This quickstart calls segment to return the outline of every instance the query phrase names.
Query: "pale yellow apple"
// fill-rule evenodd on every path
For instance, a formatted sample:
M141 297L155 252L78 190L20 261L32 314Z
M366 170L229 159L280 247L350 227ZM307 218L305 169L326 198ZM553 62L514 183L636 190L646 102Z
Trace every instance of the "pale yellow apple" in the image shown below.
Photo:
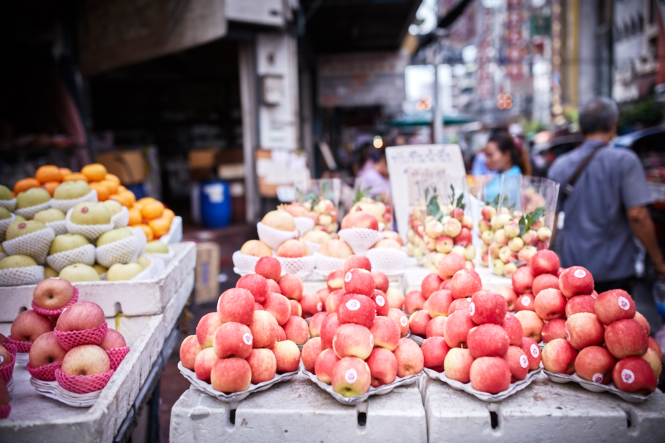
M99 274L90 266L82 263L78 263L67 266L60 271L59 277L63 279L67 280L72 283L77 282L95 281L99 281Z
M111 243L122 240L129 237L133 236L133 229L126 227L121 228L117 228L109 231L101 235L97 241L96 246L99 247Z
M325 232L320 230L310 230L303 235L302 240L317 244L322 245L326 242L331 239L331 236Z
M81 180L76 181L72 181L64 182L57 186L54 192L53 198L61 200L71 200L80 198L85 196L90 193L90 188L88 184Z
M90 244L88 240L80 234L75 234L69 233L67 234L57 235L52 242L49 251L49 256L60 252L67 251L81 247Z
M137 260L138 264L140 264L145 270L151 263L151 261L145 256L139 256Z
M15 214L15 221L20 222L20 221L24 222L28 221L25 218L17 214Z
M11 200L14 198L10 189L3 185L0 185L0 200Z
M11 240L30 233L38 231L46 228L45 224L38 221L31 220L27 221L15 221L11 223L8 227L6 231L6 239Z
M59 276L58 272L56 271L52 268L48 266L45 266L44 269L44 277L45 279L50 278L54 278Z
M169 250L167 246L160 240L153 240L155 241L148 242L146 245L146 252L149 253L165 253L165 254L169 253Z
M9 210L4 207L0 207L0 220L4 220L10 218L11 216L11 212L10 214Z
M99 203L87 202L76 204L72 210L70 217L71 222L81 225L94 225L109 224L111 220L111 215L108 209L103 205Z
M38 212L32 217L32 220L41 221L39 222L46 223L60 221L65 220L65 214L60 210L55 208L46 209Z
M101 275L107 272L107 268L97 263L96 263L92 266L98 274L98 275L102 276Z
M32 188L28 190L20 193L16 196L16 208L21 209L30 207L42 204L48 202L51 198L50 194L46 190L42 188Z
M107 272L106 277L107 281L123 281L130 280L142 272L143 272L144 268L138 263L134 263L122 264L116 263L109 268Z
M15 268L19 268L33 266L37 265L36 261L31 257L24 255L11 255L0 260L0 270Z
M107 200L102 203L109 211L111 213L111 217L121 212L123 206L115 200Z

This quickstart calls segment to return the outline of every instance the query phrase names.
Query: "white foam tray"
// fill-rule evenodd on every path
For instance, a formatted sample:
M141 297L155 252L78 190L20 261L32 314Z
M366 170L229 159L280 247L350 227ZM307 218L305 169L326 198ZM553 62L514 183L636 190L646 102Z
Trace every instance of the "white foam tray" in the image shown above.
M617 388L614 383L611 382L606 385L589 381L582 378L575 374L571 375L555 373L545 370L543 371L551 381L560 384L575 383L587 390L593 392L608 392L613 394L630 403L639 403L651 400L657 395L662 395L662 392L658 389L654 392L646 396L624 392Z
M194 270L196 263L196 245L191 242L169 245L175 256L157 277L142 281L129 281L111 282L107 281L91 282L82 282L73 284L79 289L79 301L92 301L100 305L104 311L106 317L112 317L121 312L127 316L140 316L161 314L178 289L182 286L183 282L194 278ZM11 322L22 310L30 309L35 285L26 285L13 287L0 287L0 298L4 307L0 311L0 322Z

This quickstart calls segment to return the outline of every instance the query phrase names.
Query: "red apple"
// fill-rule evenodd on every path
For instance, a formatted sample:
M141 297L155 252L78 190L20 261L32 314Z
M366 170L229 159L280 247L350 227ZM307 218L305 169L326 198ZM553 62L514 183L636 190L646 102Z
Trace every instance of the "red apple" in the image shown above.
M321 328L324 320L327 316L326 312L321 312L316 314L310 319L309 326L309 334L311 338L320 337L321 333Z
M649 345L648 336L642 325L633 319L624 319L615 322L606 327L604 335L605 343L606 347L615 358L620 359L633 356L638 357L642 356L648 349Z
M190 335L184 339L181 345L179 355L180 359L184 367L190 370L195 371L195 359L199 352L203 349L200 345L196 336L197 335Z
M427 326L431 319L431 318L426 310L420 310L415 312L410 316L409 321L409 328L411 333L422 337L426 337L426 330Z
M220 297L217 306L217 312L222 323L233 322L249 325L252 321L255 304L255 299L251 292L242 288L235 288L225 291Z
M323 310L323 305L318 296L314 294L303 294L299 302L301 306L303 313L304 318L308 318L315 314Z
M472 269L464 269L459 271L452 277L451 284L451 294L454 299L466 298L471 296L482 289L482 283L480 277L476 271Z
M559 286L563 294L567 299L577 295L588 295L592 293L594 289L594 280L592 275L586 268L579 266L572 266L561 273L559 277Z
M481 324L490 323L500 325L504 322L505 316L507 312L507 302L503 296L490 292L478 291L471 296L471 301L469 305L469 312L473 321L477 324ZM454 276L453 283L455 278Z
M254 310L265 310L264 305L260 304L262 303L255 302L254 305ZM290 309L290 306L289 307Z
M58 318L55 328L59 331L64 332L73 331L77 331L95 328L106 322L104 312L100 306L95 303L87 301L80 301L66 308Z
M278 338L278 330L279 326L273 316L266 311L254 311L253 319L249 326L253 340L252 344L253 348L272 348Z
M213 347L213 338L217 330L222 324L221 320L217 312L212 312L203 316L197 325L196 330L196 334L199 344L203 348Z
M648 362L652 368L657 378L659 378L661 374L662 370L662 359L658 359L658 354L652 349L650 347L645 354L641 358Z
M110 360L106 351L95 345L87 344L74 347L67 352L62 361L61 371L66 374L73 375L82 376L103 374L110 371Z
M281 288L280 287L276 280L268 279L267 278L268 293L277 293L282 294Z
M510 385L511 377L511 372L508 363L502 357L482 357L473 361L470 370L470 381L473 388L478 391L494 394L507 390Z
M360 294L351 293L344 296L337 309L338 320L343 324L348 323L354 323L370 328L374 322L376 315L376 308L374 303L371 298Z
M583 379L597 383L608 384L612 379L612 370L617 362L607 350L600 346L591 346L583 349L579 352L574 364L576 374Z
M260 303L264 303L265 300L268 293L268 284L264 276L257 274L248 274L241 277L236 284L236 288L245 289L252 294L256 302ZM272 259L272 257L262 257L265 259Z
M276 374L276 359L274 353L269 349L252 349L246 360L250 367L251 373L251 383L256 384L272 380Z
M336 354L339 358L350 357L357 357L364 360L369 356L374 346L374 339L369 329L364 326L352 323L348 323L339 325L333 337L332 346Z
M254 272L259 275L266 279L270 279L276 281L280 279L282 271L281 263L274 257L267 256L269 257L261 257L256 263Z
M533 311L518 311L515 315L522 325L524 337L529 337L538 342L541 340L541 336L544 323L540 317Z
M379 316L386 316L390 308L386 295L381 290L375 289L371 297L371 298L375 305L376 315Z
M541 361L541 354L540 349L537 343L532 339L528 337L523 337L520 347L523 351L527 357L529 361L529 370L535 370L539 368Z
M515 346L520 346L522 342L523 334L523 328L521 323L514 315L507 313L504 318L504 320L501 325L508 335L510 345Z
M569 298L566 305L565 312L566 316L570 316L579 313L590 313L595 314L594 306L595 300L592 296L588 295L580 295Z
M277 328L277 341L282 341L286 340L286 334L282 326L278 325Z
M409 333L408 319L404 312L399 309L395 308L390 308L389 310L388 317L396 323L400 330L400 336L404 337Z
M442 280L448 280L452 278L456 272L466 268L466 262L463 257L456 254L446 254L441 260L437 266L437 271L439 275Z
M364 269L352 269L346 273L344 279L344 289L347 294L361 294L370 297L372 294L375 288L374 278L370 272Z
M602 293L597 296L594 305L594 310L599 319L603 324L608 325L622 319L630 319L634 318L636 311L636 307L632 297L627 292L620 289L614 289Z
M249 389L252 378L252 373L250 364L246 360L239 358L218 359L212 367L210 377L212 388L218 391L226 393L241 392Z
M443 281L439 276L439 275L435 273L431 273L425 277L421 283L421 293L424 298L427 299L429 298L431 294L439 289L439 287Z
M341 225L341 229L360 228L370 229L378 231L378 221L373 215L366 211L362 211L359 206L357 209L348 213L342 220Z
M321 353L323 351L320 337L315 337L307 341L303 347L301 352L303 364L306 370L312 373L315 373L315 364L318 357Z
M387 277L384 273L377 271L371 271L371 273L374 279L375 283L375 288L385 293L388 291L389 285L389 281Z
M426 339L421 346L421 350L424 358L424 367L440 372L444 371L444 361L447 354L450 349L443 337L432 337Z
M272 352L274 353L276 360L276 372L279 373L293 372L298 370L300 359L300 351L296 343L290 340L286 340L284 341L276 342L272 348Z
M407 293L404 299L404 306L406 313L410 315L414 312L418 310L423 310L426 300L422 295L421 291L412 291Z
M276 320L279 325L284 325L288 320L291 315L291 305L289 299L278 293L268 293L264 305L264 309L275 317Z
M372 379L370 370L366 362L361 359L353 357L346 357L341 359L335 364L332 374L331 384L335 392L345 397L351 397L364 394L368 391Z
M214 334L213 343L213 348L218 358L236 357L244 359L249 355L252 349L253 338L249 327L243 324L232 322L222 324Z
M531 270L528 266L522 266L515 271L512 277L512 283L513 289L517 295L532 293L532 288L534 277Z
M374 346L382 347L392 352L398 345L400 338L400 330L396 323L391 318L385 317L377 317L370 330L374 339Z
M30 366L35 368L50 364L58 361L62 361L67 353L65 349L61 347L54 332L50 331L39 336L32 344L29 351L29 358ZM3 366L10 363L9 355L5 355L5 360L0 366Z
M376 347L367 359L366 362L371 374L371 386L376 388L393 382L397 375L397 360L394 354L385 348Z
M431 319L427 324L425 338L436 337L444 337L445 329L445 325L448 318L445 316L441 316Z
M345 289L339 289L334 291L329 294L326 300L326 309L325 309L328 314L336 313L339 305L346 294Z
M637 357L629 357L620 360L614 367L612 374L613 381L617 388L625 392L633 393L641 395L648 395L656 390L658 381L651 366L644 359Z
M545 273L554 274L558 274L560 266L560 262L557 254L550 250L540 250L532 257L529 266L534 277Z
M566 330L565 328L566 320L562 319L555 319L547 322L544 326L541 334L542 342L547 343L552 340L558 338L566 339Z
M332 349L325 349L320 353L315 362L315 370L314 372L318 379L323 382L329 384L331 383L332 375L334 366L340 360Z
M325 308L325 305L327 298L331 291L327 287L319 290L315 293L315 294L321 302L323 307L322 310Z
M565 324L566 334L566 338L575 349L580 350L589 346L598 345L603 343L604 330L603 326L594 314L588 313L579 313L571 316L567 319Z
M522 294L524 295L519 295L516 301L515 306L515 312L524 311L531 311L535 312L535 308L534 304L535 300L534 296L531 294Z
M439 288L439 290L448 290L449 292L450 288L451 281L450 279L448 280L444 280L441 284Z
M399 289L394 287L390 287L386 293L387 300L390 308L396 308L401 310L404 305L404 301L405 297L401 289Z
M503 357L507 351L509 346L509 338L506 332L501 326L493 324L483 324L470 330L467 339L467 346L474 358L487 357Z
M572 375L575 371L575 360L578 353L567 340L561 339L554 339L545 345L544 349L542 351L542 362L546 370L551 372Z
M556 275L550 274L541 274L534 278L532 285L532 293L536 297L543 289L555 289L559 290L559 279Z
M521 348L517 346L510 346L505 354L504 358L508 364L511 374L511 383L525 379L529 370L529 362L527 356Z
M542 319L547 321L564 317L565 315L566 299L559 289L549 288L539 292L535 299L533 304L535 311Z
M517 295L512 287L502 287L497 289L496 293L503 296L507 303L507 310L511 312L515 310L515 304L517 299Z
M117 331L113 329L108 329L106 335L102 341L99 345L102 349L107 350L118 348L126 347L126 342L122 334Z
M433 292L427 300L427 306L430 317L434 318L440 316L447 316L450 305L453 301L453 298L449 290L438 290Z
M306 343L309 337L309 328L307 322L302 317L291 316L287 322L283 326L286 335L286 339L294 342L298 345L302 345Z
M321 335L322 345L323 349L327 349L332 348L334 335L338 328L341 324L336 313L334 313L326 316L322 323L321 328Z
M303 291L303 287L301 279L297 276L292 274L283 274L278 281L282 294L288 298L294 300L298 300L301 298Z
M444 359L444 372L448 378L464 383L470 383L470 374L471 366L474 360L468 349L460 348L451 348Z
M343 270L345 275L347 273L352 269L363 269L371 272L372 268L371 264L368 258L364 256L358 255L352 255L347 257L345 261Z
M635 320L643 326L648 336L649 334L650 336L650 326L648 322L644 316L640 313L636 312L634 317L634 321Z
M446 342L450 348L455 348L465 343L466 343L469 331L476 325L472 320L468 310L464 311L455 311L453 314L449 315L445 327L444 335Z
M459 311L464 311L468 312L469 310L470 302L468 299L464 298L465 299L459 299L453 300L448 309L448 317L450 317L454 312Z
M299 302L295 300L291 299L289 299L290 309L290 315L288 316L293 316L302 317L302 308Z
M649 343L649 349L651 349L655 352L658 357L658 360L661 361L663 360L663 353L661 348L659 345L653 338L649 337L648 341Z
M53 330L49 318L41 315L32 310L27 310L18 314L11 326L10 332L10 336L14 341L33 343L39 336Z
M327 280L326 280L328 288L332 291L340 289L343 289L344 285L344 279L346 272L340 269L341 270L336 270L332 272L328 275Z
M66 306L70 301L74 295L75 289L69 281L58 278L47 278L38 283L33 292L33 302L39 307L46 310L57 310Z
M397 360L398 369L397 370L397 376L401 378L411 375L419 374L423 369L424 361L423 354L419 346L412 340L408 338L401 338L397 347L394 351L394 354Z

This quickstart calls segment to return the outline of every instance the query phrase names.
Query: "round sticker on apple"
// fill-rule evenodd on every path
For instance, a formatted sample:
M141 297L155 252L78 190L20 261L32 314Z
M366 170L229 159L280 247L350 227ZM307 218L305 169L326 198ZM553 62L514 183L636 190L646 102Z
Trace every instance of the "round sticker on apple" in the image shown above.
M603 379L603 375L599 373L595 373L592 377L592 381L596 383L602 383Z
M351 368L346 371L345 375L345 379L347 383L352 384L357 380L358 376L356 370L352 368Z
M527 368L528 364L528 360L526 356L527 355L521 355L519 360L521 367L526 368Z
M253 341L253 336L249 333L245 333L243 336L243 340L247 345L251 345Z
M406 317L407 316L402 316L400 320L401 325L404 327L406 327L408 323L408 321Z
M353 300L349 300L346 304L347 309L351 310L352 311L358 310L360 307L360 303L358 300L352 299Z
M539 356L539 352L540 352L538 347L536 344L532 344L530 347L530 351L533 357L536 358Z
M586 276L586 272L585 271L581 269L577 269L574 273L573 275L578 278L583 278Z
M621 373L621 377L624 382L630 384L634 383L635 378L634 374L631 370L627 369L623 369Z
M322 311L322 306L323 308L322 302L318 302L317 305L317 311Z
M570 334L568 330L566 328L565 331L566 340L570 341Z
M619 307L623 310L629 310L630 306L630 303L625 297L621 296L618 299L618 303Z
M471 302L469 305L469 313L472 317L474 315L475 311L475 306L474 302Z
M379 295L378 295L375 300L377 305L382 306L386 305L385 304L385 300L383 296Z
M347 272L347 274L345 276L344 280L345 282L349 282L351 280L352 276L353 275L349 272Z
M529 306L530 302L530 298L528 296L524 296L522 299L522 304L525 306Z

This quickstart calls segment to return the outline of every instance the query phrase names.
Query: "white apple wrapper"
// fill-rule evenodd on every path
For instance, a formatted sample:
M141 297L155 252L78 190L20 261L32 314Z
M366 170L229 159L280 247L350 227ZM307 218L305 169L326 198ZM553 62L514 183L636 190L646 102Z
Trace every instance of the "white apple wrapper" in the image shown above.
M41 266L28 266L28 267L4 269L5 270L0 270L0 286L14 286L31 285L39 283L40 281L44 279L44 268Z
M96 247L96 261L104 267L109 268L114 264L118 263L125 264L137 261L140 254L145 250L145 246L142 242L140 237L134 229L134 235L117 241Z
M347 228L339 231L340 238L348 243L356 255L363 255L375 244L383 238L383 235L378 231L366 228Z
M111 221L115 228L119 228L128 226L129 218L128 210L127 208L123 206L120 212L112 216Z
M237 402L242 400L254 393L263 391L278 383L289 380L297 375L299 371L295 371L282 374L276 374L272 380L256 384L250 384L250 388L245 391L227 394L213 389L211 384L200 380L196 376L194 372L184 367L181 362L178 362L178 368L183 376L191 383L193 387L203 392L224 402Z
M148 253L147 251L145 255L149 258L154 258L158 260L161 260L166 266L175 256L175 254L170 248L168 253Z
M282 274L294 274L304 280L311 274L314 269L316 262L315 256L306 256L304 257L294 258L276 257L282 267Z
M307 217L294 217L295 225L296 223L296 228L300 236L302 236L307 232L314 228L314 222L311 218Z
M133 281L138 281L149 280L157 277L166 266L162 260L160 260L145 256L151 262L143 271L130 280Z
M48 265L59 273L67 266L72 264L81 263L91 266L95 264L96 251L94 245L90 244L66 251L63 251L46 257L46 262Z
M246 274L253 273L255 268L256 264L260 258L255 256L244 254L239 251L235 251L232 256L233 263L235 268Z
M91 190L89 193L82 197L74 199L51 199L51 207L58 209L65 213L75 206L80 203L87 202L98 202L98 198L96 190Z
M41 204L20 209L15 209L14 213L25 218L27 220L31 219L32 216L39 212L43 210L50 209L51 205L50 200Z
M282 243L288 240L297 238L299 234L298 230L292 231L282 231L268 226L259 221L257 224L257 229L259 240L268 245L271 249L276 251Z
M387 276L403 275L406 266L408 255L401 250L389 248L375 248L367 251L365 255L369 259L372 266L372 269L383 273Z
M17 199L13 198L9 200L0 200L0 207L3 207L7 209L11 212L14 212L16 204L16 200Z
M392 383L376 388L370 386L369 390L364 394L351 397L346 397L334 391L332 386L321 381L316 376L316 375L308 371L301 365L301 373L310 379L314 383L329 394L340 403L347 405L356 405L364 402L370 397L374 395L383 395L387 394L399 386L403 386L410 385L418 381L422 373L417 374L405 377L397 377Z
M80 234L87 238L90 242L96 241L98 237L104 233L114 229L113 223L92 225L85 225L77 224L71 221L71 217L72 209L69 209L66 215L66 221L67 231L70 233L75 233Z
M10 224L14 222L16 220L16 216L12 213L9 218L1 220L0 221L0 242L6 241L5 240L6 236L6 231Z
M322 245L320 245L320 244L308 241L305 241L305 242L309 249L312 254L315 254L319 250Z
M580 377L576 374L571 375L555 373L545 370L543 371L551 381L559 384L576 383L588 391L599 393L600 392L608 392L618 396L624 400L631 403L641 403L653 399L656 395L662 392L658 389L647 396L624 392L617 388L615 384L611 382L607 385L586 380Z
M344 268L345 259L338 258L326 256L317 252L318 253L314 253L315 261L315 267L318 272L319 270L321 274L325 273L326 275L336 270Z
M61 220L57 221L51 222L46 223L46 226L49 227L54 230L54 231L56 235L60 235L68 233L66 224L66 220Z
M537 369L528 373L525 379L514 383L511 383L507 390L501 392L496 394L492 394L475 390L471 385L471 383L464 383L448 378L445 374L445 372L438 372L425 367L424 371L430 378L442 381L455 389L464 391L485 402L499 402L524 389L533 382L537 375L540 373L541 369Z
M55 236L54 230L46 226L46 228L18 237L12 240L7 240L2 243L3 247L8 255L27 255L35 259L38 264L44 264L46 256L49 251L50 245Z

